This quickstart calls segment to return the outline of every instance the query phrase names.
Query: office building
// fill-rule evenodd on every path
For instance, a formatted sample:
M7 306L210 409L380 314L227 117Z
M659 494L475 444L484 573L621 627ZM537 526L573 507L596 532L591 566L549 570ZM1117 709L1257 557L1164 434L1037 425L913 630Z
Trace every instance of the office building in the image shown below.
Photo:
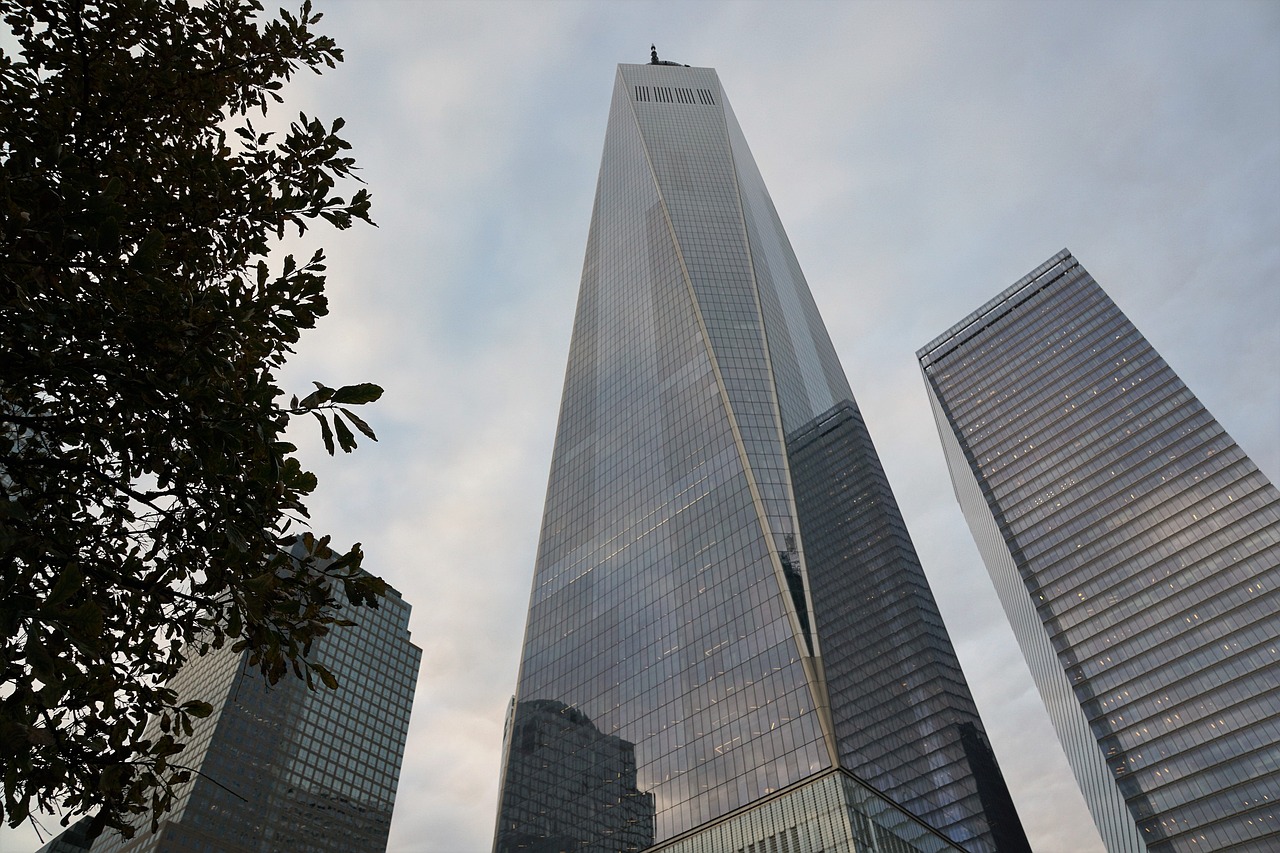
M1273 851L1280 848L1280 654L1280 494L1077 261L1065 249L920 350L919 357L957 495L1103 840L1110 851Z
M339 688L308 690L304 681L288 676L269 688L260 673L247 665L247 652L232 652L230 646L189 661L171 683L181 700L201 699L214 705L213 715L196 723L186 749L172 760L199 772L183 789L153 835L143 820L129 841L109 829L93 844L94 853L375 853L386 848L421 653L409 640L410 606L391 588L376 608L351 608L344 615L358 624L336 628L313 644L311 658L329 669L339 680Z
M38 849L35 853L85 853L90 850L93 841L89 837L89 828L90 818L83 817L70 825L60 833Z
M881 849L1027 850L1026 841L901 516L803 275L714 70L658 62L618 67L564 388L515 702L507 730L494 850L859 851L875 837Z

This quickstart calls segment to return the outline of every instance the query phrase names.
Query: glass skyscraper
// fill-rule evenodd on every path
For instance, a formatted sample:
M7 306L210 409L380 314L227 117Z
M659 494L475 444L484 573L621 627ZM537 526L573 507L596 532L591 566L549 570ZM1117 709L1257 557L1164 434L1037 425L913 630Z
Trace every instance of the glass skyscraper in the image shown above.
M170 684L182 700L201 699L214 705L211 717L196 721L186 749L172 760L198 771L153 835L143 822L129 841L109 829L93 844L92 853L340 853L385 851L421 655L421 651L409 641L410 606L390 587L378 607L348 608L344 615L357 625L337 628L315 642L310 656L339 678L339 688L308 690L303 681L289 676L269 688L256 668L247 667L247 652L232 652L230 645L189 661Z
M965 849L974 851L1029 849L924 576L862 419L790 245L714 70L657 62L618 68L581 284L516 694L507 728L495 851L816 851Z
M1280 524L1280 494L1080 265L1065 249L918 352L958 497L1102 837L1111 851L1273 851L1280 847Z

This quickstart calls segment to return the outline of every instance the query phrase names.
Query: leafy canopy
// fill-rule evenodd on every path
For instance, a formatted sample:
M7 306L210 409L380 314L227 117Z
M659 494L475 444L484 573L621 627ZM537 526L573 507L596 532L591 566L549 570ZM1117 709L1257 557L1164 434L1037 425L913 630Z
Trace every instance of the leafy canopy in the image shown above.
M18 48L0 55L0 773L3 777L2 816L15 827L34 810L97 811L96 823L131 832L129 816L162 813L189 772L181 766L182 740L211 708L200 700L181 701L165 685L187 658L232 643L272 682L289 673L335 686L334 676L306 658L311 643L339 622L332 609L339 590L355 605L375 605L386 586L361 571L359 544L344 554L305 532L305 499L318 485L281 434L294 416L315 416L330 454L374 433L349 407L375 401L382 389L370 384L316 390L287 402L275 376L301 334L326 314L324 253L272 262L268 255L284 235L324 220L341 229L369 217L369 194L362 187L347 199L335 193L354 168L338 119L329 125L301 114L285 133L263 133L249 120L280 100L281 85L301 69L331 67L343 56L332 40L312 30L319 18L306 2L299 13L266 17L255 0L0 0L0 10ZM145 724L154 714L164 736L147 738Z

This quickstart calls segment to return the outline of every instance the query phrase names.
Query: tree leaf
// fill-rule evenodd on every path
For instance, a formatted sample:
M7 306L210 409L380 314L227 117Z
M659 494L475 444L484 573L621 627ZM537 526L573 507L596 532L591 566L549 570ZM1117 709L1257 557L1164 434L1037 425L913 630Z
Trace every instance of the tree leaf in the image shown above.
M127 780L132 775L130 766L123 764L113 764L107 766L99 776L98 788L101 792L110 795L117 795L122 791Z
M60 574L56 582L45 600L46 607L63 603L78 591L84 582L84 578L77 564L73 562L67 565Z
M93 648L101 638L105 625L102 609L93 599L89 599L66 614L65 623L70 634Z
M32 632L28 637L25 650L27 663L35 677L44 683L50 683L57 680L57 672L55 660L46 647L43 635L38 632Z
M335 454L334 438L333 433L324 415L318 412L313 412L313 414L319 422L321 427L322 438L326 449L331 456Z
M383 390L380 386L370 383L363 383L355 385L344 386L336 390L332 397L333 403L351 405L369 403L377 400L383 395Z
M349 453L355 449L356 445L353 433L343 420L335 414L334 417L334 426L337 432L338 443L343 451Z
M364 420L354 414L346 408L340 408L341 413L362 433L372 440L377 441L377 438L374 432Z
M334 397L336 392L332 389L324 386L319 383L313 383L317 385L317 390L313 392L301 400L297 407L303 410L308 410L329 401Z
M335 690L338 688L338 682L335 676L323 666L319 664L312 664L310 668L318 675L323 683L328 689Z

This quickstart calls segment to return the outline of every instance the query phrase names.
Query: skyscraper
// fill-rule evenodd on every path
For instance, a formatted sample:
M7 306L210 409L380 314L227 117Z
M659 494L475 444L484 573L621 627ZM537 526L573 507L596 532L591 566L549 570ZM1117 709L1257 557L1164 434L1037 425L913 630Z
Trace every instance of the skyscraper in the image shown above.
M82 853L91 849L92 840L88 838L90 817L83 817L69 826L59 834L38 849L35 853Z
M919 358L958 497L1103 839L1111 851L1275 850L1280 844L1280 691L1280 495L1083 268L1065 249L920 350Z
M892 849L941 849L956 841L972 851L1026 850L1026 841L874 448L784 231L714 70L658 63L618 66L568 364L516 696L507 729L495 850L735 850L851 850L877 832Z
M171 683L181 699L202 699L214 705L211 717L197 721L186 750L172 760L198 771L153 835L144 824L129 841L108 830L93 845L93 853L186 853L193 850L225 853L381 851L386 847L421 652L408 638L409 605L391 588L376 608L363 607L346 614L357 625L335 629L313 645L311 657L334 673L341 683L338 690L308 690L302 681L287 677L269 689L258 671L247 666L247 652L232 652L230 646L189 661Z

